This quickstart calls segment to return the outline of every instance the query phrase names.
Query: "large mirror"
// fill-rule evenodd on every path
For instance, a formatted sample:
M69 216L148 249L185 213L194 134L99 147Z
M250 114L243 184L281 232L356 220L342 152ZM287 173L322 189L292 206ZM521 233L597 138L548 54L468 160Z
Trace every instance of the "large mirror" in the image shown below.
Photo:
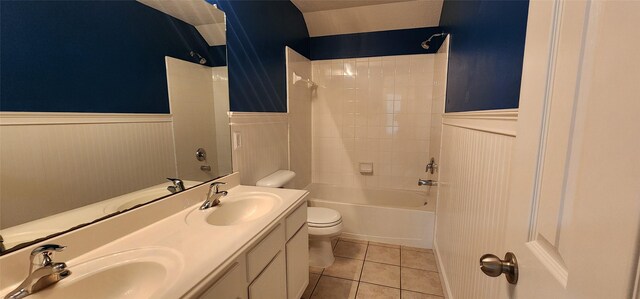
M138 1L0 1L1 24L0 163L0 255L21 248L36 240L41 240L171 195L232 172L228 116L229 104L226 59L225 15L213 5L202 0L142 0Z

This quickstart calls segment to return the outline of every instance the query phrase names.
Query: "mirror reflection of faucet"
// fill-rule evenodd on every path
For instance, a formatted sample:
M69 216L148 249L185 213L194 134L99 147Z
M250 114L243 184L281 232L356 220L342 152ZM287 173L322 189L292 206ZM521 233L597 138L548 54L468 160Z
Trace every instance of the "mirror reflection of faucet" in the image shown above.
M183 181L177 178L167 178L167 180L171 181L173 184L173 186L169 186L168 185L167 190L174 194L185 190L185 187Z
M67 277L72 273L66 269L67 265L64 263L59 263L53 262L52 257L53 253L62 251L65 247L55 244L47 244L36 248L30 253L30 265L29 274L25 280L14 290L5 296L5 299L16 299L25 297L35 293L52 285Z

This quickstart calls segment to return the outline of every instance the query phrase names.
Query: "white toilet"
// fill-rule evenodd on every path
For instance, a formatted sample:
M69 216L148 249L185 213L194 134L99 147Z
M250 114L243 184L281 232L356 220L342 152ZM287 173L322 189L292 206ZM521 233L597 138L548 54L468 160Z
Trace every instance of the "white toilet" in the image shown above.
M339 235L343 229L342 218L339 212L332 209L317 207L308 207L307 212L307 220L309 236L309 262L310 266L320 267L325 268L331 265L335 259L333 254L331 240Z
M319 207L308 207L307 212L307 219L309 238L309 262L310 266L320 267L325 268L331 265L335 259L333 255L331 240L339 235L343 229L342 218L339 212L331 209ZM295 177L295 173L288 170L280 170L258 181L255 186L281 188Z

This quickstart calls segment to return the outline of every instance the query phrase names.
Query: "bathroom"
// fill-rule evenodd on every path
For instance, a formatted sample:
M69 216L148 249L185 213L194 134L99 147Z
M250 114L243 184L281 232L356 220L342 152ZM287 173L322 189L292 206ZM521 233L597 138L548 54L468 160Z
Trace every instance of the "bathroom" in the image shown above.
M376 0L368 1L272 0L0 1L0 7L0 297L9 298L473 298L640 298L640 158L640 124L637 120L640 71L639 1L608 1Z

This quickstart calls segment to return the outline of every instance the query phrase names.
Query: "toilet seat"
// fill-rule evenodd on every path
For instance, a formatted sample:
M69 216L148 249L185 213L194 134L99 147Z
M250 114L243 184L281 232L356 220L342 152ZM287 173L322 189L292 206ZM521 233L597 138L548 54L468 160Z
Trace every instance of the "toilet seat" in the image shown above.
M339 212L331 209L318 207L308 207L307 214L308 216L307 223L309 227L325 228L328 227L336 226L342 223L342 218Z

